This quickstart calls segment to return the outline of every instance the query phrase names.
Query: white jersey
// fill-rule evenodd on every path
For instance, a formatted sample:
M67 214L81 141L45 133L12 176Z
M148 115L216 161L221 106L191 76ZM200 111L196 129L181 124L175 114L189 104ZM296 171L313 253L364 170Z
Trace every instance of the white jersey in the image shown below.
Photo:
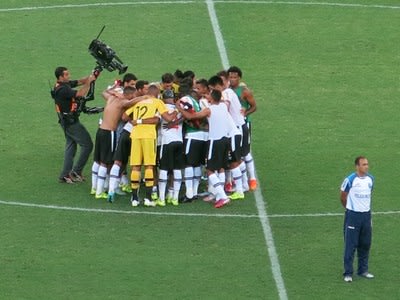
M245 125L245 119L242 113L242 107L239 99L236 93L230 88L226 88L222 93L222 100L223 100L229 103L229 112L234 120L235 124L238 128L241 128L244 123Z
M345 178L341 186L341 191L348 193L347 198L346 209L357 212L369 212L371 208L371 196L373 188L374 180L373 176L368 174L363 177L359 177L355 172Z
M220 104L215 104L208 106L211 112L208 118L209 128L209 135L208 140L219 140L224 137L230 137L232 132L236 127L228 111L228 109L225 103L218 103Z
M160 137L161 137L160 141L162 145L168 144L172 142L183 142L182 125L182 121L178 124L171 128L164 128L164 125L169 124L163 119L161 119L160 130ZM171 104L166 104L167 107L169 111L173 110L175 109L175 105ZM177 116L177 118L181 118L180 112Z
M200 106L202 110L209 107L210 105L210 104L206 98L202 97L199 101Z

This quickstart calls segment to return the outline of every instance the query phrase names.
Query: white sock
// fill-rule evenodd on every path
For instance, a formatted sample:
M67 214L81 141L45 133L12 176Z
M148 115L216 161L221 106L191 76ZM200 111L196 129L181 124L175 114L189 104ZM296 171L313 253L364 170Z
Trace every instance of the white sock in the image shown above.
M217 173L217 175L220 181L225 185L226 181L227 183L226 178L226 173L227 175L226 170L225 172ZM232 172L228 171L229 172L229 176L232 174L230 173Z
M96 162L94 162L92 166L92 189L96 189L97 187L97 182L98 172L100 165Z
M171 199L172 198L173 200L174 191L172 187L168 187L167 197Z
M186 191L186 197L189 198L193 198L193 182L194 172L193 167L186 167L184 171L184 176Z
M109 187L110 178L110 174L107 173L106 176L106 178L104 182L104 190L107 191L108 191Z
M158 191L159 193L159 198L161 201L165 201L165 194L167 185L168 177L168 171L159 169Z
M173 184L173 199L177 199L179 198L179 194L182 182L182 174L181 170L173 170L174 179Z
M120 179L119 174L120 170L120 166L116 164L114 164L111 169L110 172L110 179L108 192L110 193L114 193L116 188L119 186Z
M209 178L209 182L213 187L215 191L216 196L216 200L225 199L227 198L223 188L223 183L219 180L218 176L214 173L210 175L209 174L208 180Z
M251 153L248 153L245 158L246 168L250 179L256 179L255 174L255 167L253 158Z
M239 166L237 168L231 169L233 180L235 184L235 188L236 192L241 193L243 193L242 177L242 173Z
M249 189L249 187L247 173L246 165L244 161L241 162L240 167L239 165L242 175L242 181L243 191L248 191Z
M107 168L103 166L100 166L98 172L97 180L96 195L99 195L103 193L104 189L104 185L107 175Z
M225 170L224 174L225 176L224 184L227 183L232 183L232 175L231 170Z
M195 167L194 170L193 188L193 195L196 196L198 195L198 188L200 184L202 171L201 168L201 166L197 167Z
M129 183L129 179L127 175L128 174L122 174L121 179L121 183L124 185L128 185Z

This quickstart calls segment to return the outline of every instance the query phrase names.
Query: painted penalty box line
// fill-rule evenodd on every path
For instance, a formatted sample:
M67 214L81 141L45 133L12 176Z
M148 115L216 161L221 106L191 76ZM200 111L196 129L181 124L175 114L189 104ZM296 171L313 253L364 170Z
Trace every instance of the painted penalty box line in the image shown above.
M39 204L22 202L10 201L6 201L0 200L0 204L4 205L37 208L58 210L71 211L85 212L96 213L111 213L116 214L139 215L146 215L169 216L197 217L205 217L228 218L236 218L249 219L253 218L255 219L259 217L258 215L246 214L225 214L217 213L213 214L199 213L193 213L187 212L183 213L177 212L167 212L145 211L124 210L110 209L100 209L92 208L74 207L53 205Z
M139 214L147 215L170 216L199 217L233 218L251 219L258 218L264 218L256 214L227 214L217 213L213 214L184 212L180 213L171 212L137 211L129 210L101 209L77 207L62 206L54 205L40 204L21 202L0 200L1 205L17 206L48 209L71 211L87 212L92 213L106 213L135 215ZM294 214L269 214L268 218L302 218L335 217L342 217L344 213L331 213L316 213ZM374 215L396 215L400 214L400 211L380 211L371 213Z
M235 3L242 4L255 4L274 5L309 6L321 6L340 7L361 8L394 9L400 9L400 6L389 5L371 4L347 3L323 2L317 2L285 1L276 1L254 0L214 0L214 3L218 3L235 4Z
M47 204L40 204L23 202L11 201L6 201L0 200L0 204L12 206L18 206L36 208L59 210L70 211L86 212L95 213L106 213L135 215L140 214L147 215L170 216L198 217L205 217L228 218L254 218L259 219L266 218L266 216L261 216L257 214L224 214L218 213L214 214L198 213L193 213L187 212L183 213L167 212L141 211L127 210L105 209L88 208L78 207L63 206ZM341 213L318 213L314 214L277 214L267 215L271 218L312 217L340 216L344 215Z
M141 1L106 3L67 4L61 5L37 6L13 8L0 8L0 12L7 12L28 11L52 9L84 8L91 7L123 6L145 5L180 4L200 4L204 1L196 0L184 0L178 1ZM235 4L235 3L252 5L251 4L277 5L306 6L320 6L335 7L356 8L379 9L400 9L400 6L389 5L371 4L347 3L323 2L279 1L247 0L215 0L214 3L219 4Z
M182 1L176 0L178 1L142 1L132 2L98 3L67 4L61 5L37 6L28 7L12 8L0 8L0 12L26 11L42 10L51 9L57 9L80 8L96 7L119 6L125 6L152 5L157 5L180 4L193 4L197 1Z

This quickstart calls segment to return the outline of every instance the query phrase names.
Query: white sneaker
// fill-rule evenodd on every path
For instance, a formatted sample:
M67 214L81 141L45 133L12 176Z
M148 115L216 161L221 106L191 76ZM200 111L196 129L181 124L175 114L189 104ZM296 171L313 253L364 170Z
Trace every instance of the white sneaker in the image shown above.
M344 276L344 281L350 283L352 282L352 277L347 275L348 276Z
M155 202L150 200L146 198L144 200L144 206L149 207L155 207L156 205L156 203Z
M139 206L140 202L137 200L132 200L131 203L132 207L136 207Z
M365 272L359 275L359 276L363 277L367 279L373 279L374 277L374 275L368 272Z

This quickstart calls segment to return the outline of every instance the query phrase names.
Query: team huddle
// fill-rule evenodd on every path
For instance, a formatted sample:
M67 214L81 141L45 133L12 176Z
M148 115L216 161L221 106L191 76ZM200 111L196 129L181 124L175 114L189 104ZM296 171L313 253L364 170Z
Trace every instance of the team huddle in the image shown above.
M112 203L118 194L131 193L131 203L134 208L142 204L149 207L171 205L189 202L199 198L199 188L202 177L208 177L208 191L201 194L205 201L213 202L216 209L222 207L231 201L244 199L245 192L257 189L254 164L250 149L251 125L250 115L256 110L256 104L252 93L242 81L242 71L237 67L230 67L227 71L222 71L208 79L196 79L194 73L190 71L184 72L166 73L161 76L161 82L150 82L143 80L138 80L134 74L128 73L119 81L108 87L102 94L106 101L102 119L96 134L94 157L92 168L92 183L91 194L98 199L106 199ZM144 197L139 197L139 189L143 180L145 188ZM79 179L83 177L77 172L72 172L72 179ZM65 182L71 178L65 175L61 180Z

